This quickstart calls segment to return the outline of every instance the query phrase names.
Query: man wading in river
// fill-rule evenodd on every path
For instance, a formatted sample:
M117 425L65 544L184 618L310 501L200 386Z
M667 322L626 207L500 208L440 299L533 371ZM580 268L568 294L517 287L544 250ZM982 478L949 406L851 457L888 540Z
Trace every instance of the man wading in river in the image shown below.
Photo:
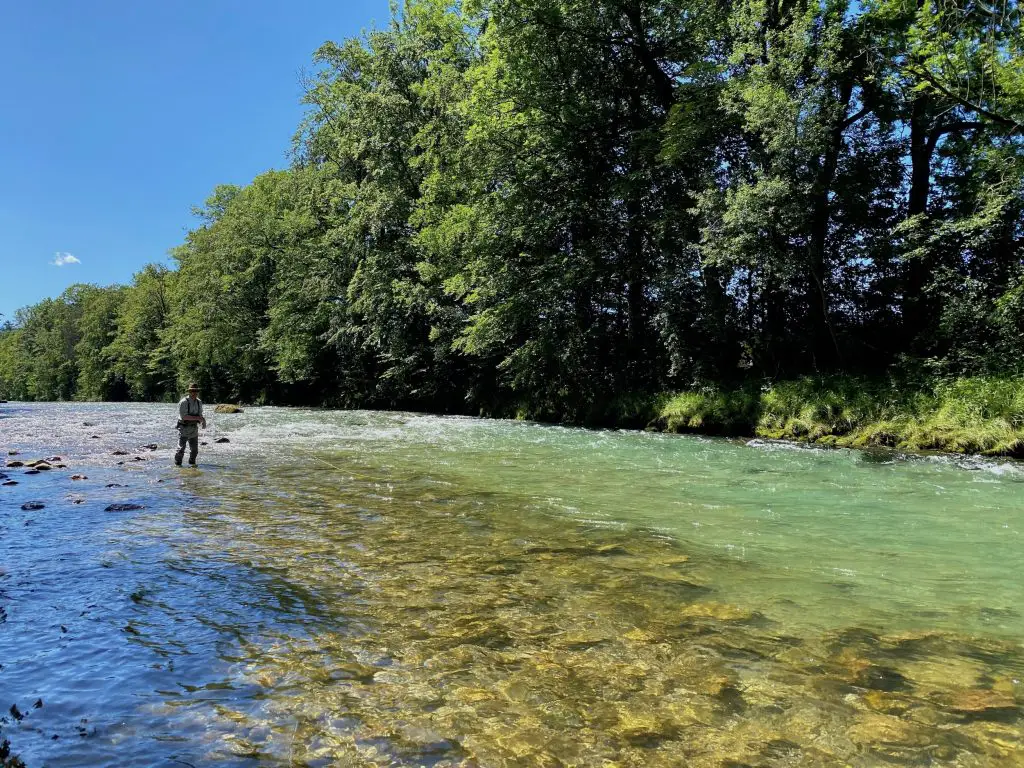
M179 431L178 449L175 454L174 461L177 466L181 466L186 445L187 443L190 450L189 464L195 467L198 450L199 427L206 428L206 421L203 415L202 403L197 397L199 389L197 384L191 383L188 389L188 394L179 403L179 418L176 426Z

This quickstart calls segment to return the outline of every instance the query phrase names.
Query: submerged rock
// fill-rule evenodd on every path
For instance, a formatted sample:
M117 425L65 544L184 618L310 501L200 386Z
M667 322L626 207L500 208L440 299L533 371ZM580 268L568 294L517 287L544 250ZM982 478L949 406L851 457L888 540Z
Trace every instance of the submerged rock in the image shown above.
M8 468L19 468L25 466L23 462L15 460L6 462L5 466Z
M1005 715L1013 715L1018 712L1019 708L1013 696L997 691L986 689L956 691L946 699L944 703L949 710L961 715L983 717L997 717Z
M219 413L228 414L243 413L244 411L241 407L229 404L220 404L215 407L214 412Z
M228 443L230 442L228 438L226 437L221 437L216 439L214 442L217 443Z
M79 474L74 474L76 475L72 475L70 479L75 481L80 480L87 480L88 478L87 476Z
M7 486L11 486L16 485L19 483L17 481L13 480L7 480L2 483L2 485Z
M919 746L929 743L928 735L904 720L895 716L880 714L868 714L859 716L848 730L847 735L854 743L867 745L878 744L892 744L912 746Z
M118 449L112 452L112 455L116 456L120 456L127 455L128 452L123 450Z
M682 609L681 615L687 618L707 618L719 621L748 621L754 617L754 612L733 605L715 602L692 603Z
M143 505L132 503L115 503L108 505L104 510L108 512L133 511L145 509Z
M45 504L43 502L35 501L30 501L21 505L21 510L26 511L35 511L40 510L45 508Z

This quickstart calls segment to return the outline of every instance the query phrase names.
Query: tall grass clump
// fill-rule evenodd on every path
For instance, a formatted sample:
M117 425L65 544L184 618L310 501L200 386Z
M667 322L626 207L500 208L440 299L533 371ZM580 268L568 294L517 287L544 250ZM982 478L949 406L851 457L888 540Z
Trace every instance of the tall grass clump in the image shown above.
M972 377L924 383L897 379L873 379L837 376L831 377L810 377L725 391L709 389L680 393L664 399L656 424L667 431L760 436L765 438L798 440L845 447L888 447L917 451L929 450L1024 457L1024 379L987 377Z
M987 377L970 377L939 383L933 388L934 408L906 424L902 447L918 450L926 449L971 453L1022 455L1024 447L1024 380Z
M663 401L658 418L659 425L670 432L693 432L718 435L736 435L751 434L757 422L760 406L760 395L757 389L749 387L725 391L713 388L676 394Z

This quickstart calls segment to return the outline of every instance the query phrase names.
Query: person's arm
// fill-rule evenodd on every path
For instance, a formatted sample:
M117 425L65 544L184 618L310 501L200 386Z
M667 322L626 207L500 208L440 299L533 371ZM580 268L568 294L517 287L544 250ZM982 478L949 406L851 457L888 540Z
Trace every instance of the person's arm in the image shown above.
M201 404L200 407L200 416L193 415L189 415L188 410L188 400L183 400L179 406L179 418L185 422L201 422L205 428L205 418L201 415L202 411Z

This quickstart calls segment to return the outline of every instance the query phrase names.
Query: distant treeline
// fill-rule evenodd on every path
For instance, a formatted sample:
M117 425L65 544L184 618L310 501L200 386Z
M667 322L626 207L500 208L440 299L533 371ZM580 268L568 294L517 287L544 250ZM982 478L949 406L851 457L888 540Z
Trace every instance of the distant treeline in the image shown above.
M195 378L209 400L410 408L601 422L653 393L814 374L1017 375L1024 350L1024 52L1018 3L939 0L737 0L408 0L385 29L318 50L290 169L263 174L246 187L220 186L199 211L200 223L173 252L176 269L148 266L127 287L74 286L60 296L19 311L0 332L0 398L164 400Z

